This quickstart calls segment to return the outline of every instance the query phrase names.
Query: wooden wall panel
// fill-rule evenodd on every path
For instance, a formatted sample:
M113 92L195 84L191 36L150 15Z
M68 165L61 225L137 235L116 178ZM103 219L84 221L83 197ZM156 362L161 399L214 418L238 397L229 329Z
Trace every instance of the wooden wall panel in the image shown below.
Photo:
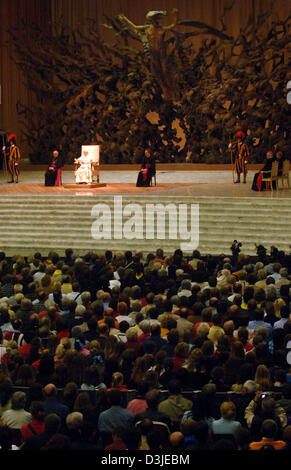
M17 100L29 106L33 101L33 92L26 83L23 76L11 59L14 53L11 45L7 43L8 38L7 29L18 24L22 17L27 22L36 22L44 28L50 28L52 24L63 19L70 26L85 32L87 27L87 19L91 17L95 22L97 27L106 40L110 40L111 36L110 31L100 25L106 22L104 14L112 17L122 12L137 24L144 24L146 13L150 10L162 9L170 12L172 8L177 7L181 19L196 18L220 28L219 18L224 7L231 4L233 0L158 0L109 0L0 0L0 81L2 88L2 103L0 107L0 128L6 131L14 132L18 135L20 144L23 143L20 120L16 110ZM225 18L228 33L235 35L246 23L250 15L255 16L267 10L271 4L271 0L236 0L233 10L228 12ZM277 0L274 11L274 17L282 19L291 14L291 0ZM165 19L165 24L168 24L168 19ZM23 146L24 157L26 150ZM197 46L200 40L196 40Z
M1 0L0 5L0 80L2 92L2 98L0 108L0 129L8 132L12 132L16 134L24 156L28 153L25 146L22 131L21 121L17 113L17 102L21 102L26 105L30 105L33 101L33 95L32 91L26 82L25 78L13 60L14 54L13 46L9 42L9 36L7 30L20 24L21 20L30 23L34 22L38 24L43 28L50 28L51 9L50 8L50 0Z

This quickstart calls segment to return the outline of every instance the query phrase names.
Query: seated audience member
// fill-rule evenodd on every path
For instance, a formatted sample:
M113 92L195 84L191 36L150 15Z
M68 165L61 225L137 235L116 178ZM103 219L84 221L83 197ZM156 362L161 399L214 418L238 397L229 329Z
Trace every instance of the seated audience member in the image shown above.
M108 438L117 427L122 427L126 428L133 424L134 417L133 413L126 409L121 405L122 401L122 392L118 389L113 389L110 391L108 391L108 400L110 408L100 413L98 421L98 430L100 434L100 442L103 447L109 443Z
M284 410L286 414L287 418L287 425L291 425L291 385L290 383L286 383L282 388L282 394L280 400L277 401L278 405L280 405Z
M255 382L254 381L254 380L249 379L244 382L241 389L238 392L232 399L236 406L237 413L236 414L237 420L244 425L246 425L244 417L245 415L245 410L248 405L249 405L250 401L254 399L255 396L257 391L257 387Z
M21 430L23 424L27 424L31 421L32 417L31 413L25 410L26 403L27 399L26 393L22 391L18 391L13 393L11 400L11 409L7 409L2 415L2 419L9 427L13 429L17 429Z
M2 415L6 410L11 409L11 400L13 393L13 387L10 379L6 380L8 381L4 380L0 384L0 417L1 419Z
M268 391L272 389L271 382L271 375L269 370L265 364L259 364L256 369L254 380L256 384L257 390L262 391Z
M193 405L191 409L185 412L182 418L182 422L189 419L192 419L196 421L205 421L210 429L213 421L218 418L219 412L217 409L218 407L218 403L216 393L216 386L213 384L205 384L200 394L194 395L193 401Z
M173 428L178 427L183 415L185 411L189 410L193 405L192 401L184 397L181 393L181 387L180 382L176 380L171 380L168 386L169 397L161 402L158 407L159 411L165 414L170 418L171 422Z
M170 426L171 421L167 414L166 414L158 410L161 396L161 392L157 389L153 389L146 393L146 402L148 406L144 412L135 415L134 423L139 422L146 418L148 418L154 422L161 422L168 426Z
M220 407L221 418L212 422L211 425L211 429L214 436L221 435L221 434L226 435L234 435L235 431L241 426L240 422L235 420L236 414L236 408L235 404L231 401L227 402L223 402Z
M123 440L125 433L125 428L123 427L118 427L112 431L112 443L105 446L105 450L117 451L122 450L127 450L127 447Z
M258 328L260 326L264 326L266 327L268 331L268 335L271 336L272 330L272 326L271 324L264 321L264 310L261 308L257 308L254 313L254 320L249 322L248 327L255 332Z
M286 444L283 450L288 451L290 451L291 449L291 426L289 425L285 427L283 431L282 439Z
M2 451L19 450L19 446L15 445L13 442L13 432L11 428L5 424L4 423L0 423L0 451Z
M49 440L59 432L61 425L61 419L58 415L54 413L55 414L49 414L44 418L45 427L44 432L39 435L35 435L27 439L21 447L20 451L37 451L41 449Z
M290 374L287 353L291 337L290 255L273 248L270 255L259 253L255 258L241 253L237 256L198 256L193 267L181 249L166 257L150 253L144 260L142 253L91 253L65 260L53 251L45 258L39 252L27 258L17 256L11 260L0 253L0 358L0 416L10 419L20 417L21 427L12 427L12 443L21 449L63 449L78 450L115 449L134 450L142 448L150 452L159 452L161 447L170 451L221 450L248 450L250 442L255 446L266 440L286 441L285 450L291 448L288 426L291 421ZM29 387L23 409L13 410L12 397L19 387ZM262 425L267 420L276 422L277 436L268 438L268 430L262 433ZM69 421L81 413L83 424L75 429L67 430L66 417L71 414ZM235 404L236 414L228 420L222 417L221 404L230 408ZM231 427L231 422L236 430L228 435L211 432L213 427ZM110 392L121 393L120 401L108 402ZM3 448L11 448L9 437L4 429ZM59 426L53 415L58 414ZM261 449L270 448L265 442ZM21 422L30 414L28 422Z
M287 424L287 418L286 414L284 410L274 399L271 394L265 394L259 391L256 394L254 398L245 409L245 420L248 427L251 431L252 435L257 439L262 437L260 433L262 424L265 419L271 419L275 421L278 427L278 431L280 434L282 430Z
M72 413L75 401L75 400L78 394L78 388L75 382L67 382L64 388L63 395L61 401L62 403L68 407L70 413L71 411Z
M45 398L44 403L44 407L45 415L53 414L57 414L61 419L62 429L64 429L66 416L69 414L69 408L58 400L57 396L58 396L57 388L54 384L50 383L45 386L43 390Z
M32 417L31 421L27 424L23 424L21 428L22 442L25 442L26 440L34 435L39 435L43 433L45 429L45 421L44 423L45 416L43 403L38 401L33 401L30 406L30 412Z
M112 376L111 388L108 388L108 391L110 391L114 389L118 389L121 391L125 391L127 390L127 386L123 383L124 379L123 374L120 372L114 372Z
M282 440L277 440L278 430L278 425L273 419L267 419L262 422L261 431L262 438L259 442L254 441L249 444L249 450L282 450L286 446L286 442Z
M161 338L161 328L159 324L155 323L151 325L151 336L144 340L143 345L143 350L145 350L146 345L149 341L154 342L156 347L156 351L158 351L162 348L161 347L167 344L167 342L165 339Z
M93 364L85 368L84 375L84 380L82 384L81 385L81 390L94 390L94 391L102 389L106 389L106 385L103 382L100 375L100 370L98 366Z
M249 429L245 427L242 426L237 428L234 434L234 437L236 445L237 450L240 450L245 451L249 450L249 445L251 441L251 433Z
M173 452L180 452L185 450L185 446L184 437L183 433L179 431L176 431L172 433L169 438L170 444L170 450Z
M146 399L146 395L149 389L149 387L148 383L144 380L138 383L137 384L137 394L135 398L129 401L127 405L127 409L132 412L135 416L145 411L148 407L148 405Z

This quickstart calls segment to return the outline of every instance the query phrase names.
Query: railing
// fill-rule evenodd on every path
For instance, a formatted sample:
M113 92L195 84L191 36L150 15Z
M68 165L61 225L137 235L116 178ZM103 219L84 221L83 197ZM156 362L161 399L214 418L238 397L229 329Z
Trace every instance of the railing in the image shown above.
M237 397L241 396L242 393L230 391L225 392L216 392L216 397L220 402L227 401L231 401ZM122 397L122 403L124 407L129 402L134 399L138 394L137 390L132 389L125 391L121 391ZM94 391L90 390L86 390L78 389L78 393L86 391L89 395L92 401L95 402L98 400L98 396L106 392L106 389ZM192 399L200 394L201 390L192 390L190 391L183 391L182 394L185 398ZM13 391L24 391L29 397L29 391L30 387L13 386ZM165 399L169 396L169 392L166 390L160 390L160 394L161 400ZM281 392L271 392L276 401L282 398ZM62 399L64 390L63 388L58 388L58 399ZM264 393L270 393L269 391Z

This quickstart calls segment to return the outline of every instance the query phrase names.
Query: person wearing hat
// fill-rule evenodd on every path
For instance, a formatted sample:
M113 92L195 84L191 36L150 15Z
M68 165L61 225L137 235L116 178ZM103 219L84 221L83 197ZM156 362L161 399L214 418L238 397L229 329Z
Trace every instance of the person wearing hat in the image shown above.
M236 133L237 142L233 144L229 144L230 151L234 152L234 157L235 159L234 164L234 168L237 175L237 179L234 183L240 183L240 174L243 173L243 183L246 183L247 167L248 159L250 154L249 149L247 145L243 140L245 139L245 133L241 130Z
M269 171L271 172L272 166L272 164L274 160L274 156L273 151L269 150L266 155L266 158L265 163L262 169L257 173L255 173L252 185L252 190L257 191L261 191L265 189L265 182L262 182L262 176L263 176L261 172L264 171L264 172Z
M279 165L278 166L278 176L280 176L282 175L283 163L285 159L282 151L277 150L276 153L275 160L278 161Z
M62 159L60 156L59 152L56 148L53 152L52 160L48 166L48 167L45 173L45 186L59 186L60 184L61 169L63 165Z
M10 183L14 183L12 182L18 183L19 171L19 167L20 153L19 148L16 144L16 135L11 133L8 137L8 139L10 146L8 163L7 168L8 172L10 175L11 179L12 180L7 182Z
M152 177L155 176L156 172L155 162L155 158L152 156L150 148L146 148L142 162L141 169L139 172L136 185L137 187L142 186L150 186Z

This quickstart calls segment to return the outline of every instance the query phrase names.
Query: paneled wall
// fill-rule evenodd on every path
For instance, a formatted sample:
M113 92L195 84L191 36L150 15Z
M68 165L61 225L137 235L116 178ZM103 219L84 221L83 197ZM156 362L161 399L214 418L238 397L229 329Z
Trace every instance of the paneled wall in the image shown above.
M1 93L0 116L0 129L8 132L12 132L16 134L19 142L21 146L23 142L21 119L17 113L17 102L21 102L26 105L30 105L33 101L33 94L22 73L12 59L14 55L14 51L12 46L9 42L10 37L7 31L10 28L17 27L23 19L24 23L37 23L43 28L50 28L51 9L50 0L0 0L0 75ZM26 151L24 145L24 152Z
M28 23L35 22L44 28L51 28L51 25L63 19L70 26L85 32L87 27L87 19L93 19L101 33L107 41L112 37L109 31L100 25L106 22L104 15L112 17L122 12L136 24L144 24L146 13L150 10L165 10L169 12L176 6L179 10L179 15L181 19L197 18L214 26L221 27L219 19L225 6L229 6L233 0L158 0L89 0L0 0L0 81L2 92L0 108L0 129L10 132L15 132L18 136L19 144L23 142L21 119L17 114L17 102L21 102L27 105L33 104L33 95L32 91L12 59L14 52L12 46L7 42L9 38L7 31L10 27L17 26L22 19ZM254 17L269 8L272 0L236 0L233 9L226 14L225 19L228 34L236 34L246 23L250 15ZM276 0L274 14L276 18L282 19L291 14L291 0ZM28 151L23 143L22 149L24 158ZM169 21L165 19L165 24Z

